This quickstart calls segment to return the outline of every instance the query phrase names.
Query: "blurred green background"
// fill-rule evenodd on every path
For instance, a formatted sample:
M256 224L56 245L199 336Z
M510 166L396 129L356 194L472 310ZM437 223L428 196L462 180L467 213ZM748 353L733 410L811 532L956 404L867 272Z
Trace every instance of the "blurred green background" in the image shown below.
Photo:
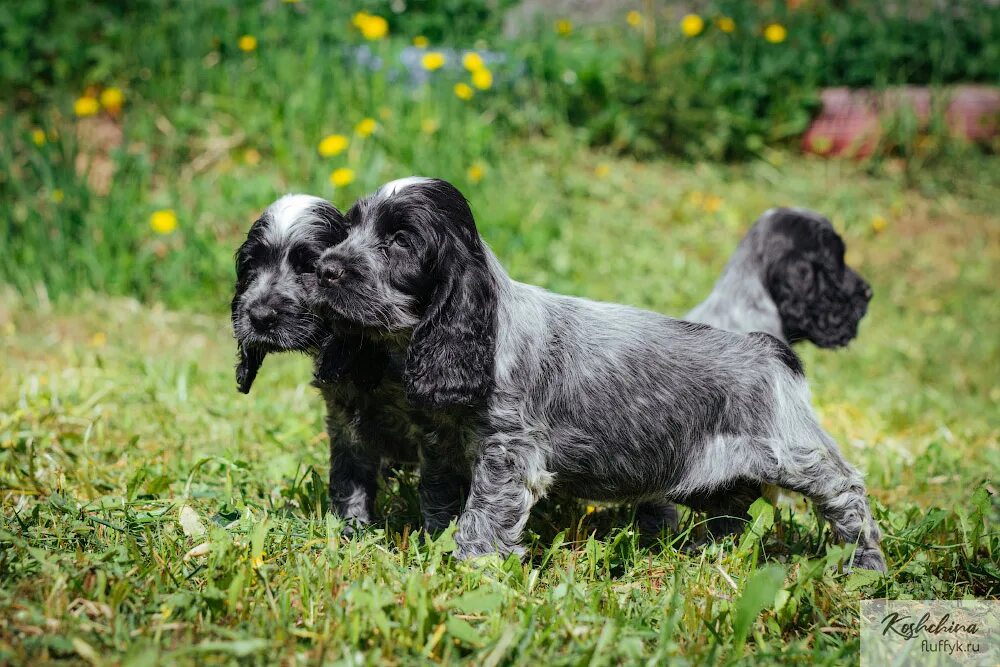
M860 160L803 155L799 145L827 87L927 86L944 100L955 84L1000 84L1000 12L995 3L792 1L399 0L359 2L187 0L79 3L62 0L25 0L0 7L0 664L61 660L119 664L234 663L445 664L837 664L856 660L858 597L997 597L1000 376L1000 169L995 138L974 146L951 136L938 114L926 126L905 115L889 118L870 156ZM386 521L350 540L325 512L326 437L306 358L270 357L250 397L235 393L227 309L234 284L233 253L262 208L286 191L317 193L344 207L386 181L414 173L449 178L469 197L481 231L514 277L560 291L681 315L705 297L744 232L763 210L778 205L807 206L830 216L848 246L847 260L873 284L875 297L855 343L838 353L800 346L821 420L867 477L891 572L885 580L836 569L844 554L802 504L769 508L743 537L699 552L639 545L625 510L568 504L528 525L532 559L470 567L449 560L450 538L422 542L413 475L388 477L378 499ZM697 529L697 518L684 514L682 529Z
M430 174L453 180L473 198L481 225L501 252L511 244L537 270L531 277L564 289L575 280L559 246L573 235L573 222L559 218L576 203L565 171L580 149L596 147L589 160L625 155L651 160L673 155L691 160L775 160L775 149L793 149L818 107L821 87L1000 81L1000 17L990 3L913 4L894 12L869 2L711 2L692 9L671 3L576 3L588 9L524 18L535 5L520 6L509 0L417 0L410 2L107 2L84 5L56 0L27 0L0 8L0 84L5 92L0 114L0 252L5 258L0 277L23 293L71 294L85 288L184 305L197 298L209 310L224 302L232 276L230 255L249 223L267 202L290 189L317 193L347 207L354 198L401 174ZM876 169L886 157L899 158L909 176L956 149L944 138L904 130L886 134L869 166ZM761 202L738 212L744 223L774 202ZM610 164L594 165L593 180L614 178ZM541 223L525 229L526 216Z

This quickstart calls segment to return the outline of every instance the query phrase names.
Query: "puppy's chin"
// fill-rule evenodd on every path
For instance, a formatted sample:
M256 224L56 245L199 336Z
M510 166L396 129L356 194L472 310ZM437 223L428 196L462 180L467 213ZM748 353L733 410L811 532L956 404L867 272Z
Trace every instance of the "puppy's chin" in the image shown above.
M362 333L375 338L395 338L414 326L415 322L408 322L394 306L383 304L371 295L358 292L346 287L326 288L321 287L315 290L315 307L340 330L356 333Z
M248 325L241 327L237 330L237 340L244 347L267 353L294 352L309 352L318 346L319 333L309 326L299 323L294 323L278 327L267 333L258 332Z

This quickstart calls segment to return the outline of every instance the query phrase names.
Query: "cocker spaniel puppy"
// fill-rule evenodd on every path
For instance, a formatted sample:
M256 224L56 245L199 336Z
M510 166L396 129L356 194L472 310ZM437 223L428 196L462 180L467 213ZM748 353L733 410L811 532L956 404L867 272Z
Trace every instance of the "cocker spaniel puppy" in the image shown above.
M872 293L871 286L844 261L845 245L827 218L814 211L798 208L774 208L761 215L740 243L708 297L686 315L684 319L739 333L764 332L791 344L807 340L822 348L842 347L856 337L860 320L865 316ZM715 538L742 530L749 506L760 494L759 486L750 484L726 489L716 500L706 499L706 504L712 508L708 529ZM676 511L673 506L644 503L637 508L636 516L643 533L653 535L676 525Z
M801 492L813 500L840 540L856 544L854 566L884 571L879 530L872 516L861 475L847 463L814 414L799 360L786 344L765 333L741 335L624 306L559 295L511 280L479 235L468 203L457 189L442 180L414 178L393 182L351 207L347 239L324 252L317 264L318 297L336 316L406 355L403 379L409 399L441 421L463 420L474 432L460 443L439 440L433 457L466 461L472 476L469 495L458 523L456 556L520 552L520 537L533 503L550 491L607 501L669 500L698 508L700 499L736 483L771 484Z
M267 353L290 351L304 352L314 358L315 382L326 403L331 460L329 495L331 509L354 526L367 523L373 519L378 470L383 457L402 463L417 460L419 442L426 436L417 412L407 403L397 369L395 382L385 378L392 374L392 359L386 350L369 339L333 327L312 312L310 295L315 286L314 267L320 252L346 238L346 222L338 208L319 198L303 195L288 195L271 204L254 224L236 254L237 287L231 304L232 322L240 356L236 374L239 391L248 393Z
M790 343L807 340L822 348L843 347L857 335L858 325L866 313L872 294L871 286L854 270L844 263L845 244L828 219L813 211L797 208L777 208L765 212L755 223L740 244L708 297L686 315L685 319L740 333L763 331Z

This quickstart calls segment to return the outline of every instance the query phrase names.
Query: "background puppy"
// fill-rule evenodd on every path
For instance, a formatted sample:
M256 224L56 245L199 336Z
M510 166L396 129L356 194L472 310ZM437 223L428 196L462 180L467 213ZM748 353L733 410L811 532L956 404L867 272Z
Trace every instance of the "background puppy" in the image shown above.
M391 361L385 350L358 335L336 330L312 312L310 295L315 285L314 266L320 252L346 238L345 217L328 201L305 195L286 195L269 206L252 227L236 254L237 285L231 306L233 327L240 355L236 373L239 391L248 393L267 353L297 351L309 354L315 360L316 383L326 403L331 462L329 493L331 510L354 524L365 524L373 519L378 469L383 456L401 462L416 461L419 440L425 436L404 398L401 382L382 381Z
M686 315L685 319L740 333L763 331L790 343L807 340L824 349L844 346L857 335L858 325L866 313L872 294L871 286L844 262L845 244L828 220L816 212L798 208L778 208L767 211L758 219L737 248L709 296Z
M404 380L409 398L437 415L459 406L476 430L466 450L456 451L439 442L440 458L465 458L472 469L471 487L456 537L459 557L520 551L519 539L532 504L551 489L599 500L671 500L692 505L733 483L772 484L802 492L814 501L840 541L857 542L855 565L884 570L879 531L871 515L862 480L816 421L798 359L785 344L762 332L743 336L629 307L558 295L511 280L480 238L465 198L450 183L428 179L408 179L391 184L353 207L347 240L323 253L316 267L320 296L335 313L406 353Z
M761 215L740 243L709 296L683 318L739 333L765 332L790 343L807 340L823 348L842 347L854 338L872 295L871 286L844 261L845 245L829 220L817 212L800 208L774 208ZM715 498L705 500L711 515L707 529L716 537L740 531L746 519L748 506L761 495L760 489L751 485L726 489ZM676 525L676 511L674 507L643 504L637 508L636 518L644 534L652 536Z

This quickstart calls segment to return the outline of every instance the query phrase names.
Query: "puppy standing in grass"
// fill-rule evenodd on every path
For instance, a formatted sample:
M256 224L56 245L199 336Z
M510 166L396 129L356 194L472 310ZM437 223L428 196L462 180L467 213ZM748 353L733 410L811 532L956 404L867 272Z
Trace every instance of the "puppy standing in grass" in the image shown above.
M872 295L872 288L857 272L845 263L845 245L829 220L817 212L800 208L774 208L761 215L739 244L709 296L683 318L738 333L766 332L788 343L808 341L821 348L843 347L855 337ZM733 484L703 503L709 512L708 530L715 537L740 532L749 516L746 510L761 494L760 484ZM676 526L676 511L671 503L639 503L636 516L643 534L649 537Z
M418 445L426 436L419 413L406 401L398 370L393 381L392 357L373 341L331 327L312 312L310 294L315 285L314 266L320 252L346 238L346 225L342 213L327 201L307 195L286 195L269 206L252 227L236 255L237 283L231 306L232 322L239 353L237 380L239 391L248 393L267 353L300 351L314 357L317 384L326 404L331 460L329 491L331 510L349 522L350 526L364 525L373 519L378 470L384 457L399 462L417 461ZM458 497L450 501L452 506L458 505Z
M840 541L857 543L854 566L884 571L879 530L872 517L861 477L843 458L833 440L822 430L809 403L809 393L798 359L786 345L768 334L739 335L633 308L558 295L511 280L479 236L465 196L443 180L413 178L392 182L350 208L347 240L323 252L316 266L317 301L345 322L407 355L403 378L408 397L442 423L457 413L474 433L460 449L443 439L433 459L465 460L473 478L456 537L459 557L520 551L520 537L533 503L549 491L608 501L676 501L698 508L699 500L735 483L770 484L804 493L815 502Z

